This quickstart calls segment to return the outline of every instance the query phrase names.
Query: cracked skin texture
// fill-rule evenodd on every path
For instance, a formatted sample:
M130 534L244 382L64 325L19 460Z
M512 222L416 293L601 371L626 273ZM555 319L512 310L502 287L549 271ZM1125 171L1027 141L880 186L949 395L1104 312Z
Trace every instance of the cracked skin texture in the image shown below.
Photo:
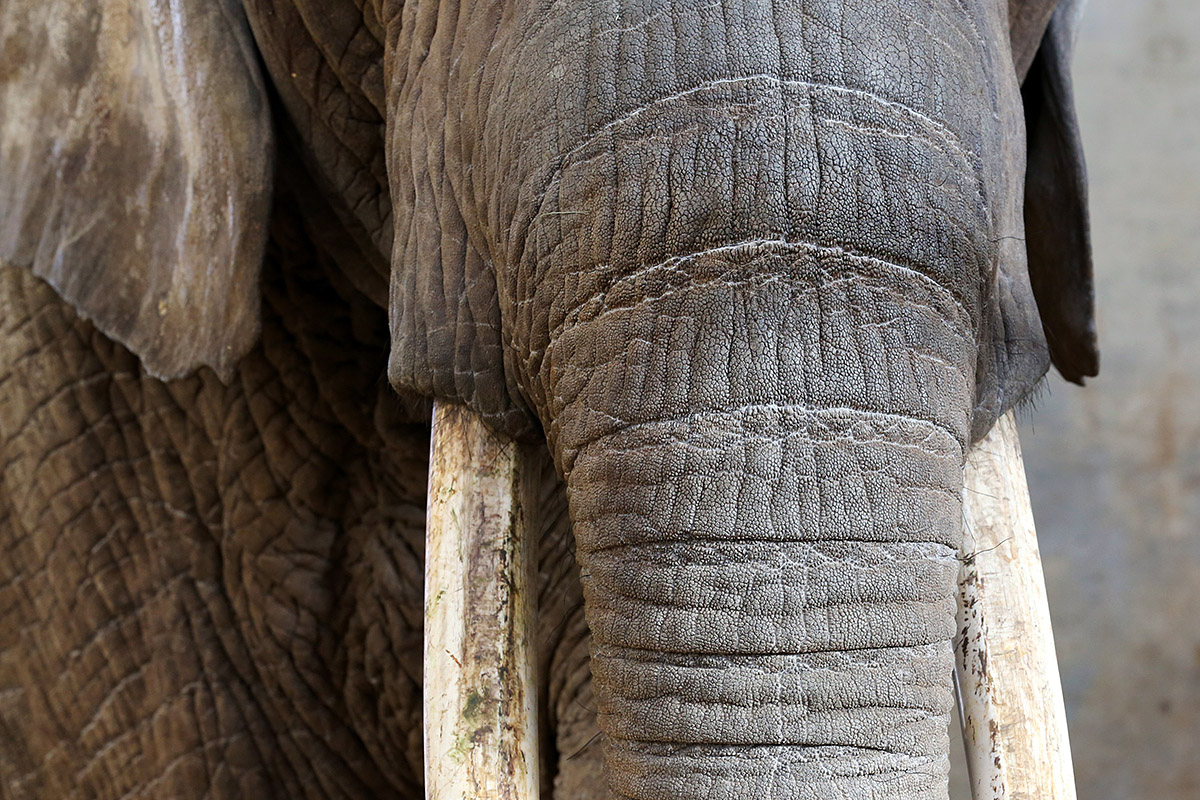
M263 337L225 386L209 371L167 384L145 375L136 357L85 323L44 284L23 270L1 266L0 448L5 464L0 486L0 747L0 796L7 798L420 798L421 581L429 428L425 402L404 402L380 379L388 352L385 313L354 290L324 256L315 259L296 216L278 210L264 275ZM542 695L548 731L563 712L589 731L585 627L561 489L547 458L541 507L544 526L539 604L545 609L539 646L544 672L556 674ZM564 749L582 747L563 725Z
M464 401L504 432L547 441L538 526L543 795L565 798L944 798L961 472L965 449L1040 379L1048 360L1022 248L1023 138L1010 35L1039 39L1049 11L1036 0L801 0L793 3L449 2L246 0L243 7L271 85L280 171L262 284L261 337L223 384L210 370L165 383L148 376L137 354L109 341L20 265L0 267L0 533L10 554L0 566L0 782L6 797L415 797L420 796L420 586L429 396Z

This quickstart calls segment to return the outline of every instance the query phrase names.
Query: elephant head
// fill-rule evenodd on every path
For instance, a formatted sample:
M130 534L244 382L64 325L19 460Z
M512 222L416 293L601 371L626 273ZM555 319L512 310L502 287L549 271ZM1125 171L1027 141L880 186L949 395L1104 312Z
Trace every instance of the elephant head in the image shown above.
M1035 387L1052 361L1069 380L1096 373L1083 169L1067 72L1076 7L1066 0L845 0L778 2L376 2L90 0L65 9L19 2L0 12L5 54L0 89L0 260L30 267L108 335L137 352L148 372L169 379L206 366L226 375L256 337L257 283L277 148L280 174L304 170L319 189L304 210L350 281L390 313L390 381L401 391L463 402L513 437L545 439L567 490L592 639L592 665L612 792L626 798L944 797L963 465L966 448Z

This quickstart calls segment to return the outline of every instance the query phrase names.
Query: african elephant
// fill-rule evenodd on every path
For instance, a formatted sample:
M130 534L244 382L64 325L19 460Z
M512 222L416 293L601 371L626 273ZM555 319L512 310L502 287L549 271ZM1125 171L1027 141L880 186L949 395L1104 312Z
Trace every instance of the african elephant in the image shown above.
M439 3L422 0L11 0L0 7L0 531L0 780L5 798L418 797L421 790L421 577L430 398L464 402L500 433L545 446L538 520L543 794L563 798L945 798L954 606L964 453L1054 365L1075 382L1097 371L1083 170L1067 72L1075 2L1046 0L551 0Z

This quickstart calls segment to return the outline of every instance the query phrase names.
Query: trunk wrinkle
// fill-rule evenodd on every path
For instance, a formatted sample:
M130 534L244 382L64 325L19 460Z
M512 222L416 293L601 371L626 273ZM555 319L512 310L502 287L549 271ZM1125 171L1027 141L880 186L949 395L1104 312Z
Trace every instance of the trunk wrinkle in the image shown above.
M825 416L836 418L843 416L875 420L900 425L911 423L923 424L943 435L956 447L960 456L965 453L966 444L963 437L943 422L908 414L899 414L865 408L858 408L846 405L824 406L806 403L783 404L779 403L749 403L735 407L693 410L675 417L634 422L625 422L609 417L621 427L603 432L590 439L585 439L575 451L569 465L588 455L591 449L613 438L636 433L641 430L664 431L667 427L689 422L708 423L718 430L721 419L760 412L778 412L782 414L802 414L819 420ZM677 440L685 441L696 432L685 428L674 435ZM878 436L873 439L859 441L873 441L893 446L898 445ZM661 441L643 445L646 449L661 446ZM639 448L618 448L624 453L636 452ZM898 446L917 446L914 442Z
M922 270L922 265L900 263L896 258L863 252L847 244L790 239L779 233L776 238L747 239L671 256L665 260L637 268L619 278L589 297L580 298L574 311L549 330L552 342L573 325L595 322L608 313L628 310L664 299L695 284L697 276L685 269L700 259L718 257L737 259L765 254L773 256L798 255L839 258L854 264L867 264L882 267L900 277L913 278L951 300L963 319L970 319L971 315L959 294ZM632 304L606 307L589 317L581 316L596 303L628 290L644 292L646 282L672 277L687 281L683 286L669 285L657 294L647 293ZM739 281L748 282L776 272L764 269L748 273L745 267L730 265L724 272L706 274L706 280L731 285ZM821 269L830 275L826 286L838 280L863 281L865 272L852 274L843 266L835 268L822 264ZM612 272L612 264L596 264L591 269L597 276ZM839 277L834 274L843 271L845 276Z

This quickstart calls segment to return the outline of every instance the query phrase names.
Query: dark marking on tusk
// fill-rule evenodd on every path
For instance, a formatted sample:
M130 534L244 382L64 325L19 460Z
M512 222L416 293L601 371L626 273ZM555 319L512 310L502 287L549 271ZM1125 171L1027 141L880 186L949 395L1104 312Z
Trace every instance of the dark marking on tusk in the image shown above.
M491 432L477 415L460 405L437 402L434 409L430 459L425 574L424 715L425 795L428 800L537 800L539 783L534 646L533 552L525 532L523 487L530 484L523 475L530 461L521 445Z
M1015 421L1010 411L968 455L964 489L964 540L962 549L956 649L956 676L965 747L975 800L1075 800L1076 794L1063 697L1038 546Z

